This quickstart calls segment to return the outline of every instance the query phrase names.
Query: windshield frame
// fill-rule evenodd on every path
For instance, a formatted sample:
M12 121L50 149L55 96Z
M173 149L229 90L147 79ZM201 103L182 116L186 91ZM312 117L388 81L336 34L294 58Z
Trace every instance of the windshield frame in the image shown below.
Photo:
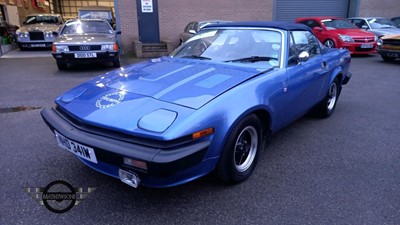
M286 57L286 39L287 33L283 30L274 28L258 27L233 27L225 26L223 27L217 27L205 28L201 30L194 36L170 54L170 57L181 58L190 58L200 60L204 60L209 59L215 62L225 63L232 64L240 64L254 67L256 65L255 67L265 68L265 65L269 65L270 67L283 68L284 66L284 61ZM211 33L213 32L217 35L215 41L214 39L206 49L211 46L213 42L215 43L217 39L221 37L221 33L226 32L242 32L253 31L257 33L260 32L273 32L277 33L281 36L279 38L278 36L280 47L276 50L279 55L279 60L277 60L278 65L273 65L267 62L263 64L247 62L239 62L235 60L237 58L223 58L217 59L208 55L203 54L206 50L198 55L183 54L185 50L191 42L198 40L202 40L202 35L205 35L207 38L207 32ZM250 55L242 54L241 58L254 56ZM227 47L227 45L226 41L225 39L222 47ZM278 42L271 42L271 45ZM223 35L229 35L228 33ZM266 40L260 40L264 42Z

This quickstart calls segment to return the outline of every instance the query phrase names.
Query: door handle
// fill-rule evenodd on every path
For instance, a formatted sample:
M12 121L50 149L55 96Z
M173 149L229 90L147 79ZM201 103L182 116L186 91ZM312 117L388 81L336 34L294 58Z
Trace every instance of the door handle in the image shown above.
M321 64L321 68L324 69L326 68L326 62L322 62Z

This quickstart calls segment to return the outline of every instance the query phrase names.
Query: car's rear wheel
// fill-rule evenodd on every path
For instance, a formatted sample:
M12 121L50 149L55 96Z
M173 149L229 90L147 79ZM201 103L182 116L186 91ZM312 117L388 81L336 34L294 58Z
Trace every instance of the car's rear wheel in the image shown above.
M388 62L392 62L396 60L396 58L389 57L385 56L381 56L383 60Z
M121 66L120 62L120 58L118 57L116 57L113 61L113 67L120 67Z
M329 48L335 48L336 47L334 41L330 39L329 39L324 42L324 46L328 47Z
M67 70L68 69L68 65L66 63L62 63L57 61L57 66L59 70Z
M333 112L335 108L340 94L341 88L340 83L338 78L335 78L335 79L330 85L327 93L324 99L317 106L315 110L316 117L317 116L321 118L326 118L330 116Z
M218 163L216 169L217 176L223 181L229 184L239 183L247 179L252 173L258 160L259 153L263 145L262 134L262 129L260 120L253 114L246 117L234 126L229 134L223 149Z

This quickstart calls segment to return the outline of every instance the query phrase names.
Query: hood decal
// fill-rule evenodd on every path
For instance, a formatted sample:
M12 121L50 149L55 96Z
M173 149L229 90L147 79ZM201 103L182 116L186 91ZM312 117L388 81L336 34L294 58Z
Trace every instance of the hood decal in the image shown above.
M182 86L191 81L195 79L211 72L215 70L215 68L210 68L195 74L170 86L163 90L155 94L153 97L158 99L159 98L160 98L166 94L176 89L177 88Z
M121 92L112 92L114 93L109 93L103 96L96 101L96 107L99 108L103 109L104 108L108 108L120 103L121 103L124 98L125 93Z

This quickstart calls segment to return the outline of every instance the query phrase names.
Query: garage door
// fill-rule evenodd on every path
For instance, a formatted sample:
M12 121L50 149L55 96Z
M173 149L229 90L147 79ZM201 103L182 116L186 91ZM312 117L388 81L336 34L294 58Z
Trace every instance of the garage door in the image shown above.
M349 5L349 0L295 0L276 0L274 15L274 20L281 21L293 21L299 17L322 16L335 16L344 18L348 17Z

